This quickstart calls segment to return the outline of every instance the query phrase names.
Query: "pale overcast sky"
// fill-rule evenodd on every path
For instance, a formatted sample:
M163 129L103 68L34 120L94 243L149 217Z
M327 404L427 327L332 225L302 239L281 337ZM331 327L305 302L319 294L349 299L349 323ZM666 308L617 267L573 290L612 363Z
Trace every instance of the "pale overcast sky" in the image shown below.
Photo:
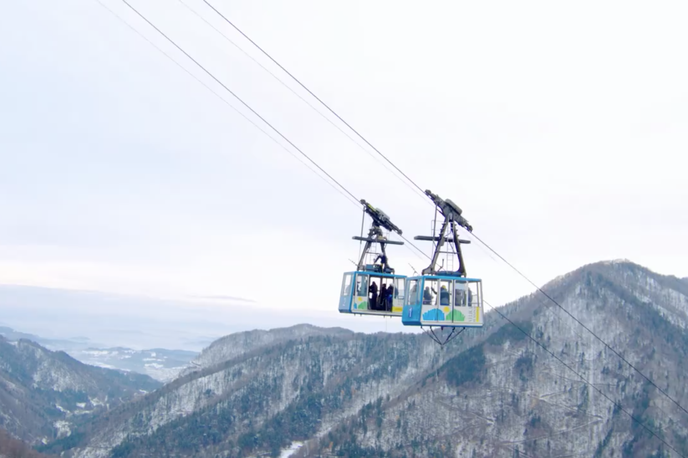
M688 276L688 186L684 177L688 150L688 30L685 26L688 4L682 1L529 1L286 1L212 0L217 7L370 140L418 184L458 203L479 236L539 284L590 262L624 257L664 274ZM359 232L362 212L93 0L34 0L0 5L0 283L83 289L164 297L227 295L253 299L262 307L335 314L345 327L355 327L355 319L336 313L342 272L351 269L359 245L350 238ZM131 0L132 4L278 128L352 192L384 210L409 238L430 232L432 207L176 0ZM469 276L484 278L485 299L499 305L530 292L533 288L476 243L465 249ZM121 0L101 1L237 107L232 97L127 8ZM295 89L293 83L200 0L183 1ZM409 262L419 271L428 263L403 247L390 250L391 261L400 273L411 273Z

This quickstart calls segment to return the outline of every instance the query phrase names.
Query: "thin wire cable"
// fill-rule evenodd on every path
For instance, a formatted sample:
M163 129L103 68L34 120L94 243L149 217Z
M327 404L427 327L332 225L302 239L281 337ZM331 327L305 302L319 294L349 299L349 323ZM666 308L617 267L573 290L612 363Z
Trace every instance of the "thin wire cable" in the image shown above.
M336 184L353 199L356 206L359 206L359 200L351 192L335 179L326 171L290 140L242 99L227 86L195 59L156 26L134 7L126 0L121 1L126 5L185 55L198 66L255 115L260 119L289 144Z
M365 211L365 206L362 211L362 219L361 226L360 237L363 238L364 226L365 220L365 216L366 212ZM358 258L360 261L362 249L362 240L359 240L359 251Z
M349 195L358 201L352 203L359 207L358 199L350 192L335 180L316 163L291 143L298 151L305 156L323 172L335 182L341 189L336 187L297 156L262 128L240 111L201 80L155 44L121 17L105 5L100 0L96 0L100 5L112 14L129 28L155 48L207 89L265 135L311 170L315 174L349 200ZM234 96L246 105L245 103L187 53L181 48L137 10L124 0L121 0L131 9L193 61ZM406 238L402 236L410 245L424 255L428 256ZM273 127L276 132L286 139L282 134ZM271 125L258 115L266 124ZM363 229L364 219L362 222L362 231ZM342 188L347 194L342 193ZM359 248L359 258L360 256L360 246Z
M672 450L680 456L684 457L680 452L633 415L624 408L621 403L613 400L600 389L593 384L589 382L578 372L554 353L511 320L497 308L489 304L483 297L483 303L487 305L505 320L517 329L537 345L563 365L569 370L581 379L581 381L596 391L615 406L618 406L620 410L630 417L633 421L637 423Z
M100 0L95 0L98 4L106 10L155 49L162 54L188 75L190 76L214 95L221 101L270 139L277 145L288 153L304 165L326 183L349 200L349 197L333 184L320 174L301 158L281 143L256 123L235 107L227 100L205 83L147 37L139 31Z
M419 186L362 135L347 122L299 80L239 28L216 8L206 0L202 1L225 21L243 36L296 82L335 116L368 145L382 157L420 191L422 197L426 197L424 190ZM368 150L364 148L350 136L343 131L340 127L335 125L330 119L325 116L278 78L271 72L242 50L243 52L291 91L339 130L356 144L369 154L371 154ZM431 259L426 253L416 246L405 237L401 236L401 238L423 255ZM213 26L206 21L214 29L223 36L235 46L240 49L238 46ZM428 200L422 199L426 202L432 205ZM400 179L396 174L395 176Z
M191 60L202 69L219 84L250 110L304 156L343 190L347 193L343 195L348 199L347 194L356 201L350 201L358 207L360 201L346 188L336 180L313 160L261 116L197 61L192 57L157 27L135 8L129 4L126 0L121 0L132 10ZM186 70L191 75L232 108L240 114L247 120L292 155L296 157L292 152L261 128L255 123L240 112L196 77ZM328 184L341 193L340 189L336 188L333 184L326 180L319 174L309 167L309 169L318 175L321 179L325 180ZM422 253L422 251L412 243L407 240L409 244ZM174 61L170 56L163 52L167 56ZM175 61L180 67L184 69L182 66ZM121 21L121 18L115 14ZM304 165L309 166L305 162ZM100 4L100 0L97 0Z
M178 0L184 7L194 14L228 42L271 76L284 87L309 107L321 117L351 141L359 148L384 167L396 178L424 200L426 196L418 194L415 188L392 171L385 163L380 161L379 158L361 144L353 137L339 126L302 96L265 66L246 51L199 13L191 7L183 0Z
M688 414L688 411L684 407L661 388L652 380L644 374L616 350L607 343L594 332L562 306L562 305L543 290L532 281L524 274L477 236L478 235L473 234L474 237L488 249L496 255L533 286L542 294L587 331L631 368L639 374L654 387L666 397L670 400L685 413Z
M297 78L292 74L278 62L268 53L226 17L207 0L202 1L216 12L220 17L249 41L267 57L288 75L305 90L318 101L360 138L370 147L389 163L393 167L412 184L425 196L425 191L419 186L381 152L361 134L348 123L336 112L328 105L316 95Z
M402 235L400 235L400 239L401 238L407 243L421 254L430 259L432 258L429 255L419 248L404 236Z

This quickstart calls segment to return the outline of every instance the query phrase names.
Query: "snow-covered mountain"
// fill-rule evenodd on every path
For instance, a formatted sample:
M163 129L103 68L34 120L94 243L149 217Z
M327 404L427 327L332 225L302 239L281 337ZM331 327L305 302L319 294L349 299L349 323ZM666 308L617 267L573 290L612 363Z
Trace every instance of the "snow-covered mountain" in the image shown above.
M561 310L538 294L520 300L504 309L509 318L573 369L567 368L517 329L494 314L489 315L491 321L505 323L499 331L449 360L399 397L372 407L333 430L312 445L318 454L332 449L366 457L382 451L387 456L436 456L450 453L456 456L623 456L685 456L688 452L688 415ZM688 348L688 286L674 277L661 276L628 262L610 262L585 266L544 289L566 309L674 399L684 408L688 408L688 369L684 363ZM676 449L677 454L641 426L646 426Z
M160 383L147 376L99 368L82 364L63 352L53 352L31 341L22 339L12 342L0 336L0 426L16 436L32 444L50 441L70 434L72 430L94 415L115 407L126 401L140 396L159 387Z
M306 324L301 324L291 327L274 329L269 331L257 330L232 334L216 341L200 353L180 375L184 375L219 364L256 349L310 336L336 335L343 336L351 336L354 332L341 328L322 328Z
M167 382L177 377L181 371L189 366L191 360L197 356L198 352L182 350L157 349L137 350L124 347L104 348L92 347L88 339L52 339L17 331L7 326L0 326L0 335L12 342L22 339L33 341L46 348L55 351L63 351L82 363L105 368L134 372L147 375L162 382Z
M499 309L516 327L491 311L482 330L468 330L443 348L421 334L366 334L304 326L265 332L243 333L222 339L198 356L194 369L158 390L117 409L80 428L71 444L49 448L54 452L68 450L64 456L87 457L183 456L218 457L279 456L283 451L304 441L291 457L320 456L524 456L669 456L669 448L644 428L648 428L683 455L688 455L688 415L550 301L536 293ZM684 362L688 349L688 283L678 278L659 275L633 263L616 261L587 265L544 286L545 291L682 406L688 409L688 366Z

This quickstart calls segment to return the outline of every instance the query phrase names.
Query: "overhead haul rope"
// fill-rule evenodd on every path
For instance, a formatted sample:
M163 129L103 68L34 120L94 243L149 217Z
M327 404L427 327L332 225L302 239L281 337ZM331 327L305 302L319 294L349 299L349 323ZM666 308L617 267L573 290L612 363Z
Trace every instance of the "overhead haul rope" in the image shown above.
M276 65L287 74L298 84L312 96L331 113L352 131L362 140L405 178L415 186L421 193L422 197L425 197L424 189L421 188L381 152L361 134L349 124L335 111L292 74L268 53L264 50L246 34L233 23L207 0L202 1L228 24L232 27L249 41ZM357 145L359 144L354 141ZM369 152L364 149L364 151Z
M140 17L171 43L217 82L252 112L267 125L312 163L322 172L335 183L349 196L355 200L357 200L353 194L336 180L313 160L295 145L285 136L261 116L217 78L184 50L158 28L142 14L125 0L121 0ZM526 332L510 320L502 313L497 308L493 307L483 299L484 302L488 305L503 318L515 327L530 339L565 366L575 373L587 384L588 384L601 394L607 399L626 413L634 421L640 424L645 429L671 449L681 456L683 456L678 451L659 436L643 423L625 410L620 404L615 402L600 390L585 380L583 376L579 374L567 364ZM686 411L678 402L674 400L649 379L642 374L638 369L631 365L634 369L646 378L651 384L657 388L683 410ZM276 140L268 134L262 129L259 128L255 123L251 121L242 114L243 117L248 120L262 132L274 140ZM562 306L549 296L545 294L540 288L536 286L540 292L544 294L552 301L560 307ZM229 102L226 101L211 89L201 82L207 88L226 103L229 105ZM170 56L160 50L157 46L153 45L153 46L169 58L174 61ZM506 260L495 251L488 247L491 250L506 262ZM404 174L414 185L420 189L413 181ZM99 0L96 0L100 5L105 7ZM110 9L106 7L109 11L114 14ZM384 155L384 158L391 163ZM515 269L511 264L508 265ZM127 22L122 19L118 17L122 21ZM345 124L351 128L346 122ZM482 240L478 240L483 244ZM237 109L230 105L235 110ZM357 131L353 130L359 135ZM148 39L147 41L152 44ZM196 78L199 82L201 81ZM411 245L415 247L412 243ZM521 275L525 277L522 273Z
M167 58L178 67L204 87L225 104L266 136L282 149L291 155L309 169L326 183L349 200L349 196L331 182L326 179L315 171L312 167L266 131L255 122L240 111L228 101L220 95L208 85L187 69L170 55L158 46L100 0L95 0L98 4L110 13L117 19ZM131 9L131 6L127 4Z
M562 310L577 323L617 356L633 370L640 375L681 410L688 415L688 410L654 382L651 378L647 376L609 344L600 337L567 310L563 306L544 291L536 284L477 235L472 232L470 234L482 245L497 256L519 275L534 287L549 300ZM416 188L425 195L424 190L385 155L329 106L267 52L216 8L207 0L202 1L213 10L227 23L243 36L260 51L288 75L336 117L405 178Z
M335 189L341 193L357 207L361 204L359 199L295 144L242 99L233 91L173 40L126 0L120 0L129 8L200 68L269 127L320 171L332 181L329 182L306 163L301 160L299 161L305 165L313 172ZM116 17L174 63L197 81L222 101L288 153L297 158L292 151L287 148L216 92L205 83L186 69L182 65L147 38L99 0L95 1ZM420 248L402 236L413 248L424 254ZM336 188L332 183L336 184Z
M184 6L221 36L233 46L265 71L274 79L293 94L358 147L372 158L383 165L390 173L402 183L407 186L415 192L416 190L400 177L394 173L385 163L380 161L377 156L362 145L353 137L314 106L307 100L261 63L230 38L194 9L189 6L184 0L177 0ZM232 26L236 28L231 22L210 3L205 2L210 8ZM315 97L316 96L302 84L300 85ZM417 194L425 201L425 194ZM286 72L285 68L279 67Z
M188 53L173 40L156 26L126 0L121 1L166 39L214 80L276 133L340 188L347 195L353 199L353 203L358 207L359 201L351 192L335 179L311 158L256 111L214 75ZM194 77L214 94L271 139L276 140L262 129L254 122L247 117L214 91L195 77ZM101 5L117 16L114 12L105 6L100 0L95 0ZM168 54L163 52L164 55L174 61ZM150 40L146 40L151 44ZM156 49L160 50L156 45Z

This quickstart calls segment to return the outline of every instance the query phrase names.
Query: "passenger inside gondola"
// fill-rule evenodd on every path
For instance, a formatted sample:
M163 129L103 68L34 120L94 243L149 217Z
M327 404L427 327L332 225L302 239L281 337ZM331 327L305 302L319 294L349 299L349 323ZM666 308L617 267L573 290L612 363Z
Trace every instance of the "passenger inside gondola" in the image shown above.
M388 291L388 286L385 284L383 284L380 291L379 303L377 304L376 305L375 310L384 310L385 308L385 303L387 299Z
M442 284L440 292L440 305L444 305L446 306L450 305L450 296L446 286Z
M393 302L394 290L394 286L390 284L387 290L387 294L386 299L384 311L390 311L392 310Z
M375 281L373 281L370 286L370 291L369 304L368 309L371 310L376 310L376 308L378 300L378 287Z
M432 304L432 301L433 297L430 291L430 288L426 286L424 290L423 297L423 303L424 305L428 305Z

